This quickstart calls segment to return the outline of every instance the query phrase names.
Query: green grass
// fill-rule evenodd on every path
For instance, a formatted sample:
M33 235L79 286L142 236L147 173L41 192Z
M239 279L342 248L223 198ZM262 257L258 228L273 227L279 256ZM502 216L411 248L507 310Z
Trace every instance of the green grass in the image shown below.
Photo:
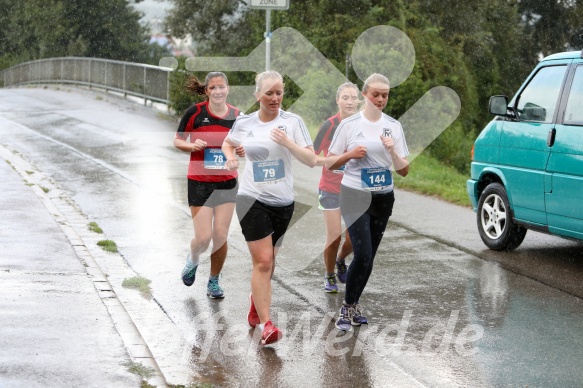
M88 229L96 233L102 234L103 232L103 231L98 225L96 222L90 222L88 225Z
M106 251L115 253L118 252L117 246L115 242L111 240L102 240L98 242L97 241L97 245L101 247Z
M39 186L45 193L49 193L50 189L46 188L47 187L41 186L39 184Z
M5 162L15 171L17 171L15 167L10 161L5 159Z
M149 299L152 295L150 286L151 280L138 276L134 276L136 277L128 278L124 279L122 283L122 287L138 290L141 294L143 296Z
M466 183L468 176L460 173L453 168L444 165L434 159L423 154L419 154L410 164L409 174L403 178L394 173L395 186L399 188L439 198L452 203L463 206L470 207L471 205L466 189Z
M147 379L153 376L155 372L155 370L149 367L145 366L140 363L134 362L135 361L131 361L125 364L124 364L128 369L131 373L135 374Z

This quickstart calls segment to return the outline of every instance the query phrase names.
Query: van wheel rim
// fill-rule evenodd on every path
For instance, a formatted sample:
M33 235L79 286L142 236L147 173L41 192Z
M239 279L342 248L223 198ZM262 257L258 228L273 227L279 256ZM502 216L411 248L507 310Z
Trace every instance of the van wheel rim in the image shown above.
M500 196L496 194L490 194L485 200L482 206L481 214L480 215L482 228L485 234L490 238L494 240L499 239L504 232L506 226L507 212L504 202Z

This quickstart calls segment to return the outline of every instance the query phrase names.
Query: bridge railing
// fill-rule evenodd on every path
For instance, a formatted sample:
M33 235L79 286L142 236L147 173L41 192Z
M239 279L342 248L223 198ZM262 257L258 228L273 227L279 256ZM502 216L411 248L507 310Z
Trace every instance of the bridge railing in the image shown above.
M44 84L48 83L71 84L82 85L104 89L106 91L113 91L142 98L145 102L149 100L169 104L169 76L172 69L168 68L143 64L94 58L76 57L64 57L38 60L15 65L2 71L0 75L4 87L39 83Z

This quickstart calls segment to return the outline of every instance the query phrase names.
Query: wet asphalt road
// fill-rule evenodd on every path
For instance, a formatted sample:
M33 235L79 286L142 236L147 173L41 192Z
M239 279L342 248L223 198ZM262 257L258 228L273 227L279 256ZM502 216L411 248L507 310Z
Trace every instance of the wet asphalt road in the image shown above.
M332 325L343 296L323 293L321 255L324 232L320 211L314 209L319 171L296 166L297 207L303 215L290 229L279 257L274 286L272 318L285 334L285 339L272 347L260 348L256 334L246 324L251 263L236 220L231 227L230 251L221 282L227 296L223 301L209 300L204 293L209 266L208 255L204 257L192 288L184 287L179 278L193 228L185 201L187 156L171 147L176 125L152 109L109 95L74 89L51 87L47 88L0 89L0 144L28 161L35 169L47 175L89 219L100 224L106 238L116 241L121 255L104 255L97 260L148 345L169 385L207 382L219 386L347 387L354 386L394 387L413 386L580 386L583 382L582 355L583 317L583 247L580 243L530 232L522 246L513 253L498 253L485 249L478 236L473 211L398 190L396 207L375 262L375 268L361 301L371 324L341 337ZM151 280L152 300L120 286L131 273Z

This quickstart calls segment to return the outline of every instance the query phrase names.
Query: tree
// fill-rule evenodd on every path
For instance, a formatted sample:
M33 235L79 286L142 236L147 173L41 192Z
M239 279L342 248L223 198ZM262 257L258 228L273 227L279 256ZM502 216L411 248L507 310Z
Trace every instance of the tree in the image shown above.
M527 26L532 33L533 41L537 50L545 56L558 51L564 51L566 43L569 41L571 29L568 22L568 13L572 12L570 2L566 1L532 0L523 0L519 2L519 9L525 20Z
M138 23L142 15L131 6L128 0L75 1L59 0L30 0L24 1L0 0L0 7L5 10L0 16L0 22L3 27L0 32L0 66L4 67L20 62L51 57L68 56L81 56L141 62L157 62L158 58L152 58L152 55L167 55L166 51L149 44L146 29Z
M416 53L416 62L412 73L406 81L392 89L387 112L397 118L404 113L427 91L436 86L448 86L457 92L462 102L462 110L459 118L442 138L430 150L459 169L468 170L471 143L478 132L491 119L486 109L488 98L493 94L513 94L536 62L539 52L562 51L567 43L575 44L577 40L568 38L575 35L583 8L578 5L582 0L559 1L539 0L476 0L471 2L422 0L404 1L366 0L361 2L316 0L308 1L292 0L290 10L272 12L272 29L291 26L300 32L344 74L345 56L350 55L355 41L368 28L383 25L396 27L405 32L413 43ZM244 1L220 0L210 3L199 0L173 0L175 7L166 24L176 36L191 34L199 44L200 56L245 56L263 40L264 23L262 11L249 10ZM321 85L323 91L318 101L327 109L326 96L332 101L332 90L338 85ZM286 85L286 98L296 99L302 92L294 85ZM315 73L305 75L318 85L324 79ZM551 34L551 19L563 24ZM351 70L348 78L357 83L362 83ZM453 143L460 151L451 148Z
M240 0L216 0L211 2L203 0L171 0L174 6L169 10L165 22L165 30L169 31L173 36L184 37L191 35L197 44L197 54L219 54L225 56L243 55L247 53L263 40L263 34L257 27L263 24L263 19L259 17L259 13L248 12L246 3ZM242 54L241 50L245 50Z

